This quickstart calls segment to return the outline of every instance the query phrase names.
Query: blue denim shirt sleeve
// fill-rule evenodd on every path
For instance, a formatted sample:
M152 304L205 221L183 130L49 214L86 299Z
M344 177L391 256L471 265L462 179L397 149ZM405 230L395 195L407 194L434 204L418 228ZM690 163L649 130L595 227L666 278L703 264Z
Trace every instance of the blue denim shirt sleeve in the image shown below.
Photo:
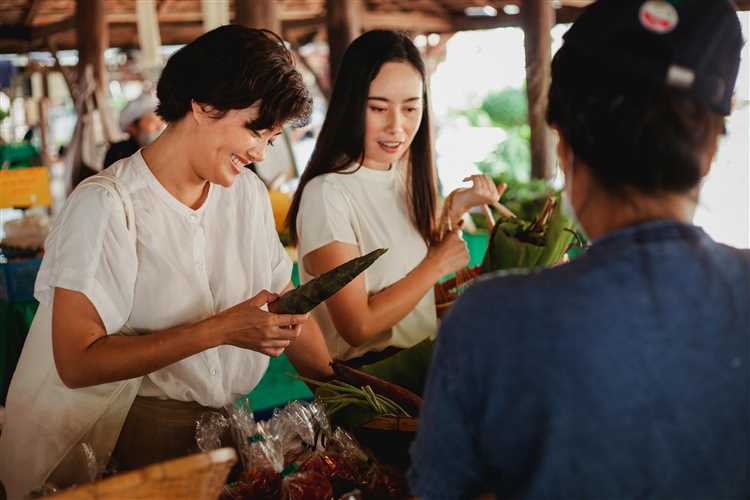
M411 449L412 463L409 478L413 493L424 499L445 499L474 498L479 493L478 488L482 485L483 465L479 453L478 438L479 402L472 396L478 394L474 375L469 333L472 327L466 322L471 318L461 314L450 314L444 323L437 339L433 360L426 385L424 405L420 414L420 430Z

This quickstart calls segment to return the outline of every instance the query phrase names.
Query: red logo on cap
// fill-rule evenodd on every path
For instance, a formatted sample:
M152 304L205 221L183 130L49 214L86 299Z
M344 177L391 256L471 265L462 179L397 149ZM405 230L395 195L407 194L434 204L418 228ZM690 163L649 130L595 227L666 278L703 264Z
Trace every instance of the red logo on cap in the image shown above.
M674 6L667 2L662 0L649 0L642 5L639 14L641 24L648 30L661 34L670 32L678 25L678 14Z

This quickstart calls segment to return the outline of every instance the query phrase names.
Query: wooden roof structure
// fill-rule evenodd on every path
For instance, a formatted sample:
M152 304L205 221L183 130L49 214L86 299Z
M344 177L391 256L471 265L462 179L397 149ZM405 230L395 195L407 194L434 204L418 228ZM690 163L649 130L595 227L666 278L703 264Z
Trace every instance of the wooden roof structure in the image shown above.
M335 2L328 0L273 0L283 36L294 43L324 28L328 5L358 2L362 4L361 24L363 29L383 28L425 33L440 33L518 25L520 16L505 13L517 11L515 7L523 4L525 0L347 0ZM47 38L52 38L59 49L76 49L75 22L76 0L0 0L0 53L24 52L43 49ZM163 44L184 44L202 34L202 0L157 0L157 11ZM103 0L109 34L109 47L134 47L138 45L135 6L136 0ZM592 0L560 0L552 3L557 7L557 20L564 22L571 21L584 6ZM497 11L495 16L470 16L465 13L467 8L482 9L485 5ZM231 21L236 19L236 1L228 1ZM738 0L739 8L750 9L750 0Z
M83 68L92 66L97 87L102 90L107 77L103 54L106 47L139 48L139 18L142 22L147 3L151 26L158 26L161 45L186 44L202 34L211 10L220 11L224 22L228 21L248 26L272 29L294 45L299 46L316 37L325 37L329 47L329 82L333 80L345 48L362 31L378 28L400 30L413 34L450 33L467 30L519 26L526 31L525 44L532 165L532 176L543 177L552 175L552 139L544 118L548 85L551 41L550 31L555 22L571 22L593 0L0 0L0 53L22 53L39 50L79 49L78 80L84 75ZM750 0L734 0L740 10L750 10ZM69 82L72 96L75 87Z

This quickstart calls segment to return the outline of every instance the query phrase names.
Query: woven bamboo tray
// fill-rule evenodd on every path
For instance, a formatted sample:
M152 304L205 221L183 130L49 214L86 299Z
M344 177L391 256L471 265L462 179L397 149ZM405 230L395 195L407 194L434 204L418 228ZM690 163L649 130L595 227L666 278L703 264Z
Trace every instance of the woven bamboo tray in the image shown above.
M152 465L144 468L114 476L104 480L70 489L52 497L56 500L119 500L123 499L138 500L176 499L215 500L219 497L230 469L237 460L236 451L231 448L223 448L209 452L196 454Z

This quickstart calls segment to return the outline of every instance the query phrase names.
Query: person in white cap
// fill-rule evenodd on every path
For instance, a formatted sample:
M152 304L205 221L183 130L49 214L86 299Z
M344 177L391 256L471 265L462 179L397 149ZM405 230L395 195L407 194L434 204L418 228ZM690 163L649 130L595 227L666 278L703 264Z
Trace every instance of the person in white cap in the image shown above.
M104 169L119 160L130 156L135 153L141 148L149 144L155 140L164 128L164 123L155 112L158 105L158 99L152 94L143 93L137 98L130 101L120 113L119 124L121 130L129 134L129 138L111 145L105 157Z

